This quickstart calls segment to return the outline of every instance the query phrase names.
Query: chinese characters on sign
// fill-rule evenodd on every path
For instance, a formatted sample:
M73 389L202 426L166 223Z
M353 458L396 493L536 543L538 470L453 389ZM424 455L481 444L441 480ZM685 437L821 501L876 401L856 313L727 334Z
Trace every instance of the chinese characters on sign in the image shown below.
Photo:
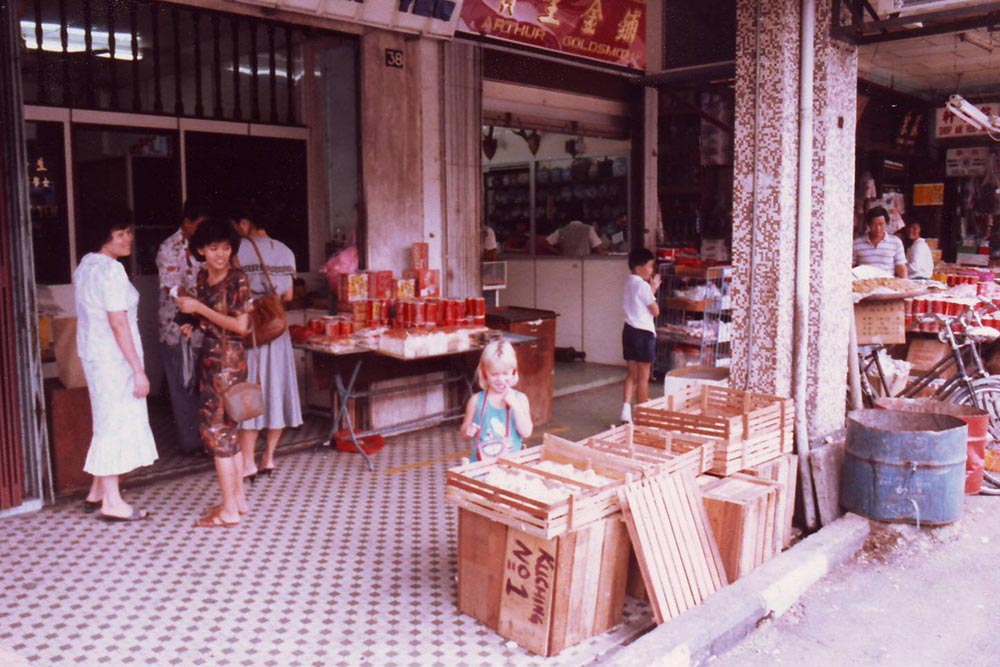
M645 30L646 0L465 0L459 21L458 30L487 37L517 42L535 47L558 51L566 54L596 59L622 66L642 70L645 66Z
M946 154L946 177L980 176L985 175L987 170L987 162L989 155L988 149L984 147L965 148L947 149Z
M946 107L936 108L935 114L936 122L936 138L946 138L970 136L985 136L987 132L971 125L951 112ZM997 115L1000 111L1000 103L984 103L976 105L987 116Z

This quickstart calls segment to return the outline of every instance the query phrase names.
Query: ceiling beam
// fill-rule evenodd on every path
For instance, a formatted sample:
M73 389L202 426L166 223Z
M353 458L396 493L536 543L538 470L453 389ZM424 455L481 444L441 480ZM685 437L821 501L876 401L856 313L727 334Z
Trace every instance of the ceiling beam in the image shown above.
M1000 2L991 2L976 6L898 16L866 22L857 20L866 10L871 13L871 8L867 0L833 0L833 25L831 31L832 37L858 45L886 42L949 33L986 27L990 28L1000 25ZM854 19L850 25L844 25L839 21L844 6L848 9Z

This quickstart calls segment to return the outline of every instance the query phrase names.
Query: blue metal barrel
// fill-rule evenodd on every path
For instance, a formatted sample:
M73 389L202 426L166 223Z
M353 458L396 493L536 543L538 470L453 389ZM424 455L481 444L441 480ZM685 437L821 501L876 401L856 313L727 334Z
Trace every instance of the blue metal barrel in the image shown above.
M919 524L940 524L949 523L959 518L963 509L965 476L967 425L954 416L870 409L854 411L848 414L846 449L841 479L840 502L848 510L876 520L913 522Z

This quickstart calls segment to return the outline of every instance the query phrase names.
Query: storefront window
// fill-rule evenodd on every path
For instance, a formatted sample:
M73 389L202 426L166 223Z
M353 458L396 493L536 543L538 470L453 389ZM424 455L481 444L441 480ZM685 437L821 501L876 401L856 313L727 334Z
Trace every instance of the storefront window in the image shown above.
M487 127L483 132L490 142L497 141L494 155L485 159L483 188L485 224L494 231L500 254L551 254L555 251L544 238L575 219L593 226L607 252L628 252L631 241L628 214L629 142L558 134L530 134L522 129ZM534 156L526 137L537 136Z
M36 283L42 284L64 284L70 281L69 241L67 199L67 187L65 163L64 124L59 122L26 122L25 126L28 185Z
M131 260L133 273L139 275L156 273L155 257L160 243L178 228L181 218L180 170L176 134L155 132L138 129L75 126L73 132L73 156L76 208L77 258L91 250L96 240L93 231L97 217L110 207L126 207L132 211L135 228L135 245Z
M185 157L188 196L204 196L223 207L234 206L268 222L270 233L293 251L300 271L308 270L309 264L306 153L305 140L228 135L189 131L185 133Z

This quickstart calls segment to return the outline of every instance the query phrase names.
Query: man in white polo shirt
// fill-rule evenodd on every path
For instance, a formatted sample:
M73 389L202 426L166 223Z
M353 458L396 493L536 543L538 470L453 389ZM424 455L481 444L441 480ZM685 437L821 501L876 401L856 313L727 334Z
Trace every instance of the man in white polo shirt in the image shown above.
M853 266L866 265L877 267L899 278L907 278L907 267L905 253L902 242L896 235L886 235L886 227L889 216L885 209L881 207L873 207L866 212L866 235L855 239L853 245Z

